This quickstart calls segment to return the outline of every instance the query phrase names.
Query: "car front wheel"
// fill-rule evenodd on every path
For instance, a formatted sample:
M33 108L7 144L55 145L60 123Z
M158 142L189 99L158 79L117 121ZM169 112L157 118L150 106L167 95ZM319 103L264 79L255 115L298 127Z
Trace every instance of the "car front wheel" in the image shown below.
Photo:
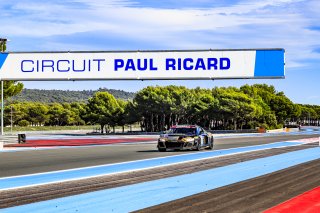
M212 150L214 146L214 141L213 137L211 137L211 141L209 147L210 150Z
M200 151L201 149L201 145L200 141L198 141L195 149L196 151Z

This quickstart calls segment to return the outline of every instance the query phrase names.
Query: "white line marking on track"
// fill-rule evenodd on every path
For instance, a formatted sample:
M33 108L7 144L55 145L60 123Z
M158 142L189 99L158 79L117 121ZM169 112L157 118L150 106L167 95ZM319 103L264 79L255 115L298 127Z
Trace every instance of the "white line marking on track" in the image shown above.
M233 153L216 156L206 157L200 159L188 160L181 162L165 164L166 165L150 166L145 168L137 169L130 169L125 171L115 172L107 174L96 175L77 178L72 178L65 180L53 181L44 183L28 185L4 189L0 189L0 191L4 191L9 190L22 188L38 186L50 184L57 183L87 179L92 178L112 175L130 172L136 171L140 171L150 169L163 167L168 166L181 164L191 162L208 159L219 158L219 157L230 156L238 154L253 152L257 151L273 149L289 147L287 146L281 146L277 147L274 147L255 150L251 150L247 151ZM104 166L121 165L123 164L130 163L140 162L148 160L155 160L168 158L173 157L177 157L177 154L172 156L169 156L161 157L146 159L131 161L117 163L92 166L78 168L62 170L47 172L31 174L6 177L4 177L0 178L0 180L17 178L31 176L35 176L45 174L52 174L64 172L74 171L87 169L96 168ZM269 144L264 144L262 145L239 147L240 148L246 148L264 146ZM238 149L236 148L230 148L229 149L225 149L210 151L207 152L227 151L226 150ZM178 155L178 156L191 155L195 155L200 153L198 152L194 152L196 153L189 153ZM290 145L290 147L302 145L304 144L296 144L294 145ZM281 142L276 142L274 143L269 143L272 144L280 143ZM289 143L291 142L290 140Z

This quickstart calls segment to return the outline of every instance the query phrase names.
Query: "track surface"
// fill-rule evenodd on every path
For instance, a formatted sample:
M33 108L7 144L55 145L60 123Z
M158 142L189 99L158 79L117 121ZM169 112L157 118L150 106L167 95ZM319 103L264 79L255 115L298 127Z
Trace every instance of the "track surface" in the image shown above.
M50 184L19 189L12 189L1 192L0 197L0 208L2 208L40 201L78 194L82 193L111 188L138 183L180 175L193 173L199 171L220 167L241 162L255 159L294 151L305 149L317 146L319 144L306 144L306 145L258 151L227 156L191 162L184 164L180 164L169 166L138 171L92 178L76 181L71 181L60 183ZM166 212L166 208L158 211Z
M140 212L193 212L246 212L260 212L274 206L313 188L319 186L320 180L320 174L318 170L320 167L320 160L316 160L296 166L253 179L230 185L206 192L156 206L139 211Z
M168 156L189 153L189 151L173 152L158 152L156 148L156 143L150 144L129 144L106 146L78 147L58 149L34 150L19 152L6 152L0 153L1 158L0 165L0 177L4 177L36 173L60 170L76 168L106 164L137 160L158 157ZM230 148L255 145L283 141L316 137L320 135L282 135L280 136L256 137L222 138L215 140L215 149L226 149Z

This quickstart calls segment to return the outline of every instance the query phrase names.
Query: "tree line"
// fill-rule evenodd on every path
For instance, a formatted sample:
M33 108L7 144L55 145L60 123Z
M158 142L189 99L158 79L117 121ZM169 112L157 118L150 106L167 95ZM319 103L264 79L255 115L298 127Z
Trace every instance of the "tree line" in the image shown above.
M314 105L309 105L295 104L281 92L277 92L274 87L264 84L257 84L253 85L245 85L239 88L233 87L216 87L212 89L207 89L199 88L191 89L181 86L149 86L137 92L133 100L116 99L113 95L106 91L100 91L95 93L87 102L59 103L24 102L13 102L5 107L5 125L25 126L34 125L56 126L75 125L90 125L99 124L101 127L101 132L114 130L115 126L123 126L131 124L139 123L142 131L152 132L157 131L163 131L175 124L198 124L208 129L217 130L225 130L252 129L258 127L262 127L271 129L276 128L281 128L286 124L294 123L319 125L320 115L320 106Z
M20 93L13 96L8 99L7 103L16 102L30 102L53 103L62 103L83 102L87 102L89 98L93 96L97 92L102 92L106 91L113 95L118 99L131 100L134 98L135 93L131 92L127 92L122 90L108 89L104 88L100 88L97 90L84 90L80 91L62 90L58 90L54 89L54 90L31 89L23 89Z

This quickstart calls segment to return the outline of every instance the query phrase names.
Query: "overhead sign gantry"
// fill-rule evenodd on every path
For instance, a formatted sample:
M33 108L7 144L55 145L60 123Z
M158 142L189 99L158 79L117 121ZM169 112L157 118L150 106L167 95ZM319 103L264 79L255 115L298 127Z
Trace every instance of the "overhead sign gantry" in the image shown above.
M214 79L226 79L285 78L285 64L284 49L278 49L251 49L221 50L176 50L154 51L100 51L88 52L84 51L64 52L10 52L0 53L0 80L38 81L45 80L132 80L193 79L197 80Z

